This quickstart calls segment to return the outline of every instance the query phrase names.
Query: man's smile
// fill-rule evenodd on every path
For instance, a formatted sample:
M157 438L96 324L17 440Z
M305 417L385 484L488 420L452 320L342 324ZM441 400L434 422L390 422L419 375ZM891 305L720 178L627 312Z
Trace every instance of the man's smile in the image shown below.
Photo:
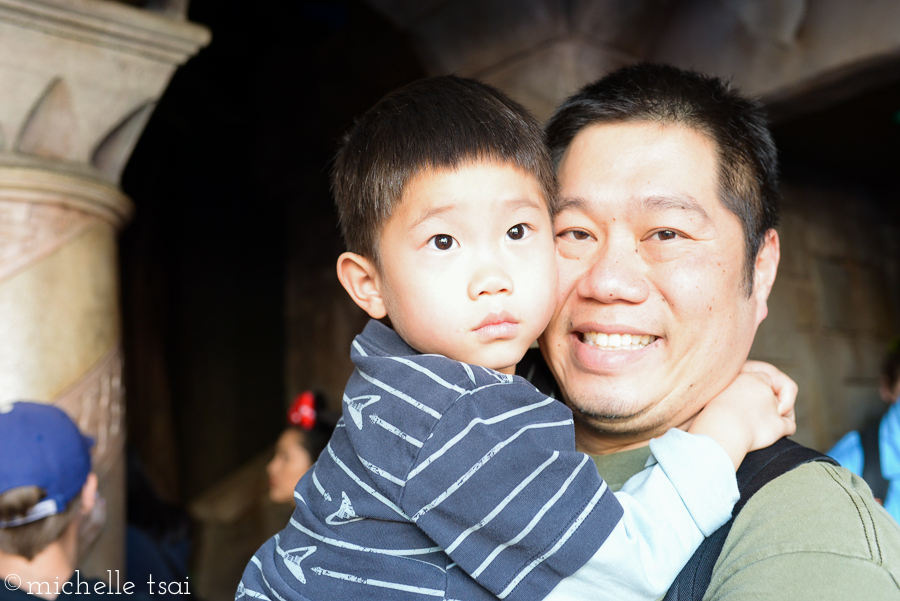
M656 341L658 337L654 335L643 334L613 333L609 334L602 332L586 332L581 335L582 342L601 349L616 350L637 350L643 348Z

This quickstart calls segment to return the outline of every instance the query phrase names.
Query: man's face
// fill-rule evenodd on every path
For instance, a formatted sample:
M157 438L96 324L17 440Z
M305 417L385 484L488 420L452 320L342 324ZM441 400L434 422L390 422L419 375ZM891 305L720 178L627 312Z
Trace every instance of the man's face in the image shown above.
M578 133L560 163L559 176L563 209L556 220L559 285L556 311L540 345L576 418L579 445L586 451L600 453L644 442L672 427L684 426L713 397L731 382L747 357L757 326L767 313L765 301L777 268L779 240L772 230L758 259L753 293L743 287L745 252L743 231L739 219L722 205L717 195L718 169L715 144L704 135L684 126L639 123L594 125Z

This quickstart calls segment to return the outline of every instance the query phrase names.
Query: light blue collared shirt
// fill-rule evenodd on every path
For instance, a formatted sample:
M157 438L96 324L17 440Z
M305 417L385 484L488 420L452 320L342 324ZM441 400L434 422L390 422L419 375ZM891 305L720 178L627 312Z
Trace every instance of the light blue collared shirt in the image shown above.
M900 523L900 399L896 400L890 407L882 419L879 426L879 447L882 475L889 483L888 492L885 499L884 508ZM864 458L860 434L856 431L852 431L843 437L827 454L836 460L844 467L856 474L861 476L863 470Z

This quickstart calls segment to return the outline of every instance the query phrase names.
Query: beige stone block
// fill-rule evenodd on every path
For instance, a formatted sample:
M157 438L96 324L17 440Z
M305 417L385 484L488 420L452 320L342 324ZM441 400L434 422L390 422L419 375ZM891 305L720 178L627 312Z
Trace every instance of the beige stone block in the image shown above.
M816 416L816 448L821 448L828 444L828 439L834 430L833 424L838 420L842 420L847 411L845 386L857 370L857 358L852 338L839 335L815 335L810 338L809 356L803 358L806 362L807 376L816 379L818 395L814 400L813 410Z
M784 275L808 277L809 272L810 254L806 244L806 231L807 225L802 215L793 210L785 210L782 215L780 224L777 229L779 236L781 248L781 254L778 272L780 278Z
M857 65L896 60L900 51L900 4L889 0L875 0L862 5L838 0L775 0L768 2L741 0L722 2L718 0L679 3L650 58L725 76L731 76L748 93L774 98L833 79Z
M797 336L811 331L815 323L814 298L810 283L805 279L786 276L778 276L768 299L768 316L760 323L753 345L753 352L757 354L780 359L791 359L796 352L793 342Z
M566 33L566 20L558 2L551 0L459 0L446 3L410 25L410 34L426 69L432 74L456 73L468 76L474 75L513 59L524 52L530 52L544 44L563 37Z
M855 310L854 293L852 288L854 279L850 272L853 266L845 261L835 261L830 259L818 258L814 262L814 275L813 280L820 324L826 328L835 329L852 330L858 322Z
M887 278L882 265L863 264L856 266L851 290L854 303L854 311L857 317L857 324L860 331L875 336L896 331L898 325L897 316L892 309Z
M446 3L446 0L366 0L366 3L372 6L384 15L396 26L401 29L405 29L417 20L427 15L442 5Z
M854 346L857 358L855 377L862 380L868 380L869 385L877 387L881 373L883 361L887 351L889 338L893 330L886 330L875 336L857 335Z
M668 20L669 14L676 3L672 0L651 0L647 1L625 0L575 0L569 3L570 22L574 31L587 36L595 42L603 44L636 57L643 56L654 46L659 33Z
M179 20L166 18L120 4L95 0L26 2L11 0L0 0L0 88L4 93L0 108L1 147L23 155L64 162L72 169L95 168L90 173L116 184L121 171L157 99L177 66L209 41L209 33L205 28Z
M633 60L626 55L587 43L583 40L573 39L553 43L495 69L478 74L483 80L498 87L523 104L541 120L547 120L560 102L584 85Z
M805 222L805 245L809 252L815 256L836 259L852 258L856 255L845 223L853 218L842 211L836 206L831 195L822 189L816 188L810 188L805 191L803 199L803 218Z
M0 366L0 399L52 399L77 380L104 356L110 348L116 346L120 335L118 311L118 293L115 228L97 219L96 224L70 243L21 272L0 283Z

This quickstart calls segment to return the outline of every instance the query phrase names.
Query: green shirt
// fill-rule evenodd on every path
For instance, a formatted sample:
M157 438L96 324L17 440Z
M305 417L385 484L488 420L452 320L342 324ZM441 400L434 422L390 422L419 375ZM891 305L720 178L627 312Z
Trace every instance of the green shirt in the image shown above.
M900 528L874 499L864 481L845 469L821 462L812 462L798 467L767 484L751 498L737 517L715 566L704 600L735 601L754 599L796 601L900 599ZM642 469L649 456L649 447L594 458L599 472L613 490L618 490L627 479Z

